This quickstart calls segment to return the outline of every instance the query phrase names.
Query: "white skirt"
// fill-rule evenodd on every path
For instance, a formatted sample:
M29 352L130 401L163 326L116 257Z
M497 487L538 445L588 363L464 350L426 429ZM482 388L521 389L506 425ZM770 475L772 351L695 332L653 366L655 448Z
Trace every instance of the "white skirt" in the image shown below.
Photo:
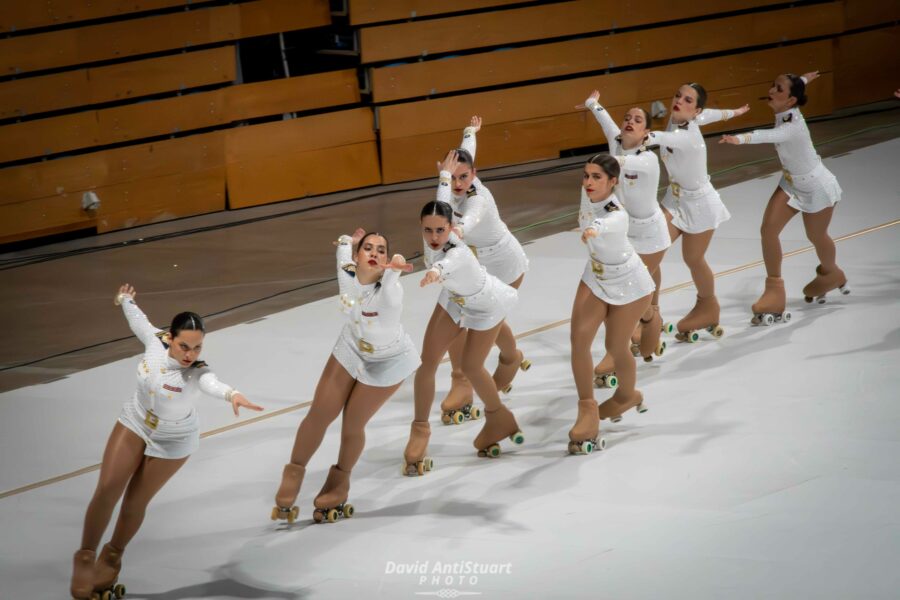
M671 240L665 216L661 209L657 209L654 215L645 219L640 219L629 217L628 239L638 254L652 254L666 249L671 246Z
M487 274L484 287L477 293L467 296L455 296L444 286L438 299L438 303L460 327L481 331L488 330L500 323L516 305L518 300L518 293L516 289L504 283L494 276Z
M518 240L511 233L507 233L501 241L494 245L489 247L472 248L480 263L486 268L487 272L506 284L511 284L521 277L528 269L529 263L527 256Z
M199 446L199 422L197 411L193 408L190 414L183 419L176 421L166 421L160 420L152 415L148 419L148 411L133 397L124 403L118 421L141 438L147 444L144 452L146 456L169 459L180 459L191 455Z
M689 190L671 185L667 189L666 193L661 203L672 216L672 224L681 231L685 233L695 234L717 228L720 224L730 219L730 214L713 186L708 183L703 187L697 190Z
M809 173L799 176L790 174L786 170L779 183L779 187L789 195L788 205L796 210L807 213L815 213L834 205L841 200L842 190L836 178L821 162L817 167Z
M414 373L421 363L419 354L408 334L404 333L391 343L385 346L373 346L356 338L351 331L350 325L346 323L331 353L336 359L354 379L363 384L375 387L390 387L401 382Z
M609 304L616 305L623 305L628 304L646 296L655 290L655 284L646 266L637 254L633 254L626 262L620 265L606 265L589 259L582 276L582 280L597 298Z

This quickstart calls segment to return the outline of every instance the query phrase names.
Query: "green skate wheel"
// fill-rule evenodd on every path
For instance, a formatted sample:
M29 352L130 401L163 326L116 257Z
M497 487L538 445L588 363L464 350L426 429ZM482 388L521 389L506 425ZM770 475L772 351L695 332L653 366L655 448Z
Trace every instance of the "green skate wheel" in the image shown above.
M519 431L510 436L509 439L516 444L522 444L524 441L524 437L523 432Z
M608 375L605 381L607 387L611 389L617 388L618 384L618 378L614 375Z
M455 425L459 425L463 423L465 419L465 415L460 411L455 411L451 416L452 423Z
M470 412L470 418L474 420L480 419L482 416L482 412L480 408L476 407L474 407Z

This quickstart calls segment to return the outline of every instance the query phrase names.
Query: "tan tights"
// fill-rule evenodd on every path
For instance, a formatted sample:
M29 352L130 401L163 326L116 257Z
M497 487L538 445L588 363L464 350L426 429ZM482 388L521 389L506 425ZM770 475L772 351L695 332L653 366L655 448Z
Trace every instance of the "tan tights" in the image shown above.
M291 463L305 466L321 444L328 426L342 413L341 440L337 464L342 471L350 472L357 462L365 446L365 425L400 386L400 383L389 387L376 387L357 382L332 355L328 360L319 380L310 409L298 428L291 457Z
M783 255L779 236L786 225L799 211L788 205L789 195L779 187L773 193L766 208L761 226L762 251L767 273L771 277L781 277L781 267ZM807 237L814 246L820 263L825 271L829 272L836 268L836 250L834 242L828 234L828 228L834 212L834 206L815 213L806 213L802 215Z
M697 290L698 297L707 298L715 295L714 274L705 259L705 254L715 232L715 228L703 232L694 234L683 232L672 224L672 216L667 210L663 208L666 218L673 245L679 236L683 236L682 245L682 253L685 264L689 267L693 281Z
M505 320L489 330L481 331L463 329L454 321L442 306L436 305L425 333L421 358L422 363L415 375L415 421L428 421L435 394L435 374L440 363L451 344L465 332L466 334L462 350L461 368L488 411L496 410L501 403L492 375L484 368L484 362L490 350L496 341L501 328L505 325Z
M651 295L647 295L626 305L610 305L596 297L584 282L579 282L573 306L570 330L572 372L575 380L579 399L594 398L593 375L593 364L591 352L591 346L601 323L605 323L606 329L605 344L606 352L613 357L619 382L618 392L629 398L636 388L636 367L634 358L630 350L630 339L638 321L648 307Z

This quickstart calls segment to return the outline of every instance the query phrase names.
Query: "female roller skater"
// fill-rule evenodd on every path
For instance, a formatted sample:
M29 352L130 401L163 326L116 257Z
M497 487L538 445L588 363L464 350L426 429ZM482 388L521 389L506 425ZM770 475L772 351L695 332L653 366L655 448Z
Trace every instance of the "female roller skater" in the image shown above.
M621 414L633 407L643 413L643 396L636 388L636 369L634 357L629 350L629 339L639 320L648 308L655 285L647 267L636 253L628 238L628 216L619 203L613 191L617 183L625 157L613 157L606 153L596 155L586 163L583 175L583 191L579 220L583 242L588 245L589 257L574 299L571 323L572 369L579 397L577 421L569 433L569 452L575 454L589 453L598 446L599 420L605 418L618 420ZM601 322L606 326L605 346L607 354L615 361L620 382L613 396L598 408L593 391L591 346Z
M528 260L522 247L501 219L491 191L478 179L474 163L477 145L476 137L483 120L475 115L464 131L461 148L450 152L438 167L440 174L437 199L449 204L453 208L452 225L458 235L473 251L488 273L514 288L518 289L528 268ZM480 411L472 409L473 395L472 386L462 371L462 350L465 345L467 333L463 331L452 343L449 350L451 365L451 390L441 404L442 420L445 424L458 424L467 418L476 418ZM508 324L504 321L497 336L496 344L500 351L498 363L493 376L497 388L508 394L517 371L530 369L530 362L525 359Z
M507 437L519 445L525 440L512 413L501 403L495 382L484 366L484 362L508 314L518 300L517 291L486 271L469 248L451 231L453 210L449 204L431 200L420 212L427 270L421 282L422 286L440 282L442 289L424 336L422 354L422 364L415 376L415 413L409 440L404 455L404 473L410 476L421 475L432 467L432 461L425 456L430 435L429 415L435 393L435 374L440 361L456 338L464 331L468 330L462 354L462 370L485 405L485 423L473 443L480 456L498 457L500 453L499 441Z
M661 281L660 265L666 250L672 244L666 219L659 205L657 194L659 179L659 161L654 153L646 149L644 143L649 131L650 117L646 110L636 107L629 109L623 119L621 129L598 101L600 93L595 89L584 104L601 125L610 147L610 155L623 157L621 173L616 194L628 214L628 240L648 269L656 286L649 307L640 320L638 328L633 336L632 350L635 355L640 354L646 362L652 361L652 355L661 356L666 344L659 339L664 325L659 312L659 289ZM595 383L615 381L610 376L615 370L611 355L606 355L596 367Z
M705 259L705 253L717 227L731 216L710 182L707 167L706 146L699 126L742 115L750 109L747 105L735 110L704 109L708 94L697 82L681 85L671 101L671 118L666 132L650 132L647 145L659 145L661 157L667 168L670 182L662 202L672 242L683 235L683 259L690 269L697 292L696 306L677 324L677 340L692 342L700 338L695 330L705 328L717 338L725 332L719 325L719 305L715 296L714 276Z
M132 286L126 284L120 287L114 303L121 306L131 329L146 348L137 370L137 388L133 396L125 402L104 450L98 484L86 511L81 547L75 554L70 594L77 599L122 597L125 587L117 584L123 552L140 527L150 500L187 460L199 445L199 422L195 402L204 393L230 402L236 416L240 407L258 411L263 408L253 404L239 392L220 381L204 362L198 361L204 337L204 326L200 317L193 312L183 312L174 317L168 332L155 328L134 302L136 293ZM124 498L112 537L95 562L95 553L115 507L124 492Z
M847 278L836 262L836 246L827 232L836 204L840 199L842 191L834 175L824 166L813 145L803 116L799 108L806 103L806 85L818 76L818 71L799 76L791 74L778 75L769 91L768 104L775 114L775 128L733 135L724 135L719 143L740 144L773 143L783 167L783 175L766 208L761 227L762 251L767 273L764 293L751 308L753 314L752 323L768 325L790 318L790 313L785 312L786 296L781 272L782 252L779 236L785 226L798 212L802 212L807 236L814 246L821 265L816 268L816 277L803 288L804 299L810 303L814 298L820 303L824 303L826 293L837 288L844 294L848 294Z
M282 482L276 494L271 520L283 519L291 523L297 518L298 510L294 503L298 495L308 462L319 446L330 423L342 412L341 442L337 463L330 468L325 484L314 501L314 520L334 522L338 516L352 517L354 507L347 503L351 471L362 453L365 443L365 425L420 363L416 349L401 323L403 291L399 281L400 272L412 270L401 255L395 254L388 264L388 240L382 235L357 229L352 236L343 235L337 241L337 269L341 306L347 320L320 377L309 412L298 427L290 462L284 466Z

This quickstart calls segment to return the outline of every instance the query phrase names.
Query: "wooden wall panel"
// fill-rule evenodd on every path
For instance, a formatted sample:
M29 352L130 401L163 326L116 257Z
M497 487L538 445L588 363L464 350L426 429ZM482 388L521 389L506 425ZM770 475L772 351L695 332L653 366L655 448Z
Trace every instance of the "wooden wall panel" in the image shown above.
M846 29L850 30L882 24L891 23L900 20L900 0L844 0L846 19Z
M46 235L81 229L93 228L95 224L95 217L82 210L80 198L58 196L49 198L0 205L0 244Z
M360 102L360 91L355 68L324 73L236 86L225 90L226 113L231 121L263 115L303 111L323 107L351 104Z
M335 147L252 158L228 164L227 169L227 182L230 208L241 208L318 194L381 184L377 144L372 141Z
M117 16L169 7L191 4L190 0L130 0L126 2L119 0L92 0L88 2L81 0L62 0L20 1L9 0L0 3L0 33L14 32L33 28L60 25L93 19Z
M113 65L14 80L0 83L0 119L41 113L49 111L139 97L152 94L234 81L236 71L236 59L234 46L223 47Z
M349 10L350 24L355 26L393 20L410 19L426 16L513 4L523 0L457 0L453 2L436 2L432 0L349 0Z
M239 38L326 25L331 23L327 0L259 0L249 3L201 9L176 13L5 39L0 40L0 76L106 60L214 43L232 41Z
M135 145L88 154L62 158L0 170L0 189L5 191L0 197L0 205L51 196L80 195L84 191L140 179L148 179L188 171L204 170L224 164L224 142L225 132L219 131L145 144Z
M900 26L892 27L838 37L835 41L835 73L837 90L836 99L836 107L843 108L891 98L894 90L900 88L900 50Z
M225 210L225 167L220 167L199 171L181 173L147 180L139 180L111 186L96 190L102 202L96 220L98 233L170 220L177 218Z
M383 102L516 82L704 54L726 50L840 33L843 29L843 7L841 1L828 4L787 9L672 26L464 56L432 61L419 62L372 69L374 101Z
M447 149L458 145L462 129L472 114L481 114L487 124L479 138L478 161L482 167L556 157L560 150L599 143L588 139L584 124L586 113L575 113L572 107L582 101L594 87L601 90L601 102L610 107L648 106L653 100L660 99L667 103L679 84L689 80L701 81L710 93L710 107L734 108L748 102L755 107L751 115L736 119L721 127L729 130L770 121L768 109L758 98L765 94L774 76L785 71L803 72L817 68L827 74L832 70L831 41L822 41L808 44L648 69L485 93L380 108L382 126L381 145L383 182L390 183L426 177L433 173L433 164ZM812 85L824 93L816 101L831 109L831 78L828 74ZM503 141L503 151L483 153L482 139L490 141L492 135Z
M463 16L365 28L360 35L363 64L460 50L596 32L725 12L773 4L777 4L779 0L719 0L714 3L676 3L669 0L576 0L571 2L497 11L474 16Z
M142 139L159 135L173 134L185 131L223 124L229 120L225 108L224 89L210 92L198 93L96 111L101 133L101 143L108 144Z
M98 144L100 139L100 129L95 112L86 112L67 116L13 124L0 127L0 163L30 157L49 155Z

